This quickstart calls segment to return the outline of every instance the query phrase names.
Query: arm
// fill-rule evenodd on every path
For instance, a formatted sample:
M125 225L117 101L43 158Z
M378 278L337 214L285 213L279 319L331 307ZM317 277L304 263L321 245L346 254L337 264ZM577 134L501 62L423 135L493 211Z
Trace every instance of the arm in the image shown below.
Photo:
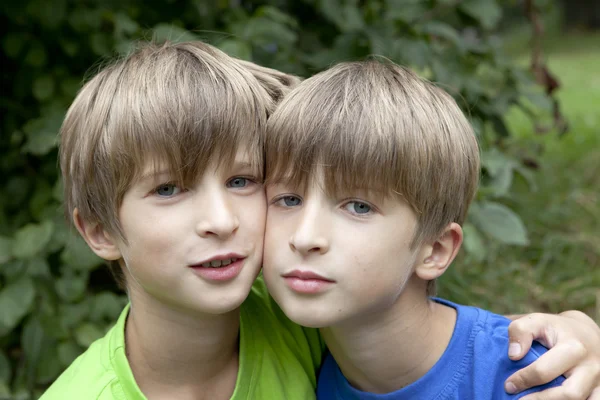
M600 327L589 317L580 311L568 311L557 315L536 313L523 316L512 316L513 321L509 327L509 357L514 360L520 360L529 350L534 339L550 350L529 366L517 372L507 379L505 387L509 393L517 393L529 388L547 383L562 374L567 378L561 387L554 388L524 397L523 400L572 400L600 400ZM514 389L510 390L512 384Z

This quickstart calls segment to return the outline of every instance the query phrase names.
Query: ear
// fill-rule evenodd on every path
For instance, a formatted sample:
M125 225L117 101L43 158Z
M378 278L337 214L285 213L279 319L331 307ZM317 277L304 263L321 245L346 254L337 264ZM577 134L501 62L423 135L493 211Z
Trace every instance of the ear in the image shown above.
M83 219L77 208L74 208L73 215L74 224L81 235L93 252L100 257L108 261L118 260L122 257L116 241L99 223L92 223Z
M424 280L433 280L441 276L448 268L456 256L463 240L463 232L460 225L453 222L447 226L437 240L432 243L423 245L414 271L418 277Z

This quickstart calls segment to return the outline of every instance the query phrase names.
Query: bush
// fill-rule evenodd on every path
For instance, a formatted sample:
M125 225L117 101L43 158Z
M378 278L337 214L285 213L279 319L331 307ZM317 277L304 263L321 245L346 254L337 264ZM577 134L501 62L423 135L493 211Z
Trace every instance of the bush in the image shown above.
M529 237L519 216L504 204L511 195L513 179L518 176L533 184L531 173L502 149L509 132L503 117L514 104L534 116L550 103L535 87L529 74L512 63L503 53L499 39L493 33L503 13L497 0L365 0L318 0L210 1L202 0L147 2L129 0L111 1L26 0L19 2L2 2L0 16L5 31L2 37L2 123L0 170L6 181L7 189L0 202L0 398L25 399L38 396L90 343L101 336L117 317L126 301L116 288L102 264L63 221L61 184L57 168L57 134L65 112L86 75L91 75L99 69L99 60L128 52L139 39L179 41L205 39L230 54L306 77L340 61L359 59L377 53L411 67L448 90L470 116L483 149L483 182L465 228L467 259L485 261L487 245L526 245Z

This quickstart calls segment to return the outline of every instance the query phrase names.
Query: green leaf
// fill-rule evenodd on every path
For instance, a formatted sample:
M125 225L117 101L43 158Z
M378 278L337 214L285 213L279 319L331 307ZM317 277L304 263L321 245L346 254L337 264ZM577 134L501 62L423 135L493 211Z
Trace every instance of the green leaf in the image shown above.
M82 348L75 343L76 342L70 341L64 341L59 344L57 349L58 351L58 358L62 367L65 368L69 366L82 352Z
M27 274L32 277L46 277L50 278L51 276L50 267L48 262L45 258L39 257L35 257L37 258L32 259L27 262Z
M3 48L6 55L10 58L15 59L18 57L27 41L27 35L20 33L8 33L4 36L3 43Z
M43 349L44 335L44 331L41 324L37 318L31 317L26 323L23 329L21 341L25 355L27 365L26 369L26 373L28 385L31 388L36 380L36 367L40 359Z
M485 244L479 232L473 225L469 223L465 223L463 227L464 237L464 245L465 249L474 259L476 261L480 262L484 260L486 255L486 249Z
M3 264L8 261L12 258L12 254L13 240L9 238L0 236L0 264Z
M385 2L387 10L387 17L401 21L408 25L412 24L421 18L427 12L427 5L421 0L386 0Z
M50 111L45 113L41 117L29 121L22 127L27 136L27 143L22 147L22 151L36 155L44 155L57 146L58 133L60 129L65 111L54 103L50 103L53 107Z
M56 344L53 340L49 340L46 336L40 358L36 366L36 383L43 384L47 384L55 380L63 369L62 365L57 361L58 357L58 350Z
M111 292L103 292L93 297L92 307L90 315L93 320L98 322L105 321L112 321L116 320L122 311L126 301L123 297Z
M0 337L11 331L29 311L33 303L35 296L35 288L33 282L30 278L23 278L3 288L0 292Z
M0 399L8 399L13 400L16 398L12 396L12 395L7 383L3 381L0 381Z
M442 38L448 41L458 48L462 50L462 41L460 36L458 32L451 26L445 23L436 21L430 21L422 26L423 32L437 37Z
M31 66L39 68L45 66L47 59L46 51L41 43L37 41L31 43L29 50L25 56L24 63Z
M14 241L13 254L17 259L27 259L32 258L39 254L50 241L54 228L52 221L45 221L40 224L29 224L17 231Z
M95 54L102 56L109 54L112 46L110 38L107 34L101 33L93 33L90 38L90 45Z
M152 34L152 40L156 42L163 42L167 41L175 43L186 42L191 41L198 40L198 37L194 34L182 28L171 24L161 23L154 26Z
M11 366L9 361L4 352L0 350L0 383L8 383L11 376ZM0 391L0 399L2 394Z
M502 16L502 10L496 0L464 0L459 3L459 8L464 12L479 22L484 29L494 29Z
M71 302L79 300L84 294L87 286L87 274L81 276L69 274L70 275L65 275L55 281L55 288L60 298L66 301Z
M75 270L86 271L91 271L103 263L102 259L92 252L84 240L79 235L71 234L68 238L64 249L61 254L61 262L70 266Z
M91 303L86 299L81 302L74 304L64 304L64 303L60 306L59 317L61 325L66 329L70 329L75 327L81 324L84 319L90 314L91 308Z
M128 35L136 32L139 28L138 23L130 18L127 14L121 12L117 12L114 16L114 22L115 26L114 31L116 36Z
M246 43L240 40L236 39L226 39L218 44L219 48L230 56L245 60L252 60L252 50L250 46Z
M37 100L42 101L49 99L54 93L54 87L55 89L54 80L51 75L43 75L36 78L33 83L32 91L34 96Z
M77 344L85 348L87 348L95 341L103 336L103 332L96 325L89 323L84 323L77 328L75 332L75 337Z
M474 203L471 208L470 214L474 223L481 231L502 243L516 245L527 245L529 242L526 229L520 217L507 207L501 204L492 202L483 202L481 203Z

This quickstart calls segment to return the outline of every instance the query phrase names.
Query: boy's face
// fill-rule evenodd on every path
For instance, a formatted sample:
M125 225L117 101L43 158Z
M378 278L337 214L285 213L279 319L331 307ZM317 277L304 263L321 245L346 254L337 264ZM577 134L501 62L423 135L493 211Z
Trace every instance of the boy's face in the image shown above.
M264 254L263 273L271 294L289 317L299 324L312 327L326 327L364 317L384 310L395 304L412 273L418 250L411 250L410 246L417 224L416 215L409 206L397 200L355 192L339 198L328 197L319 184L310 184L306 192L284 184L267 186L268 212Z
M265 194L262 185L256 181L257 172L250 167L249 160L242 152L238 152L235 160L218 169L213 163L192 187L183 188L171 183L173 179L167 171L155 175L152 166L146 169L144 176L133 184L124 197L120 210L120 221L127 243L118 243L125 270L128 289L132 297L138 295L189 311L213 314L221 314L237 308L246 298L261 266L266 208Z

